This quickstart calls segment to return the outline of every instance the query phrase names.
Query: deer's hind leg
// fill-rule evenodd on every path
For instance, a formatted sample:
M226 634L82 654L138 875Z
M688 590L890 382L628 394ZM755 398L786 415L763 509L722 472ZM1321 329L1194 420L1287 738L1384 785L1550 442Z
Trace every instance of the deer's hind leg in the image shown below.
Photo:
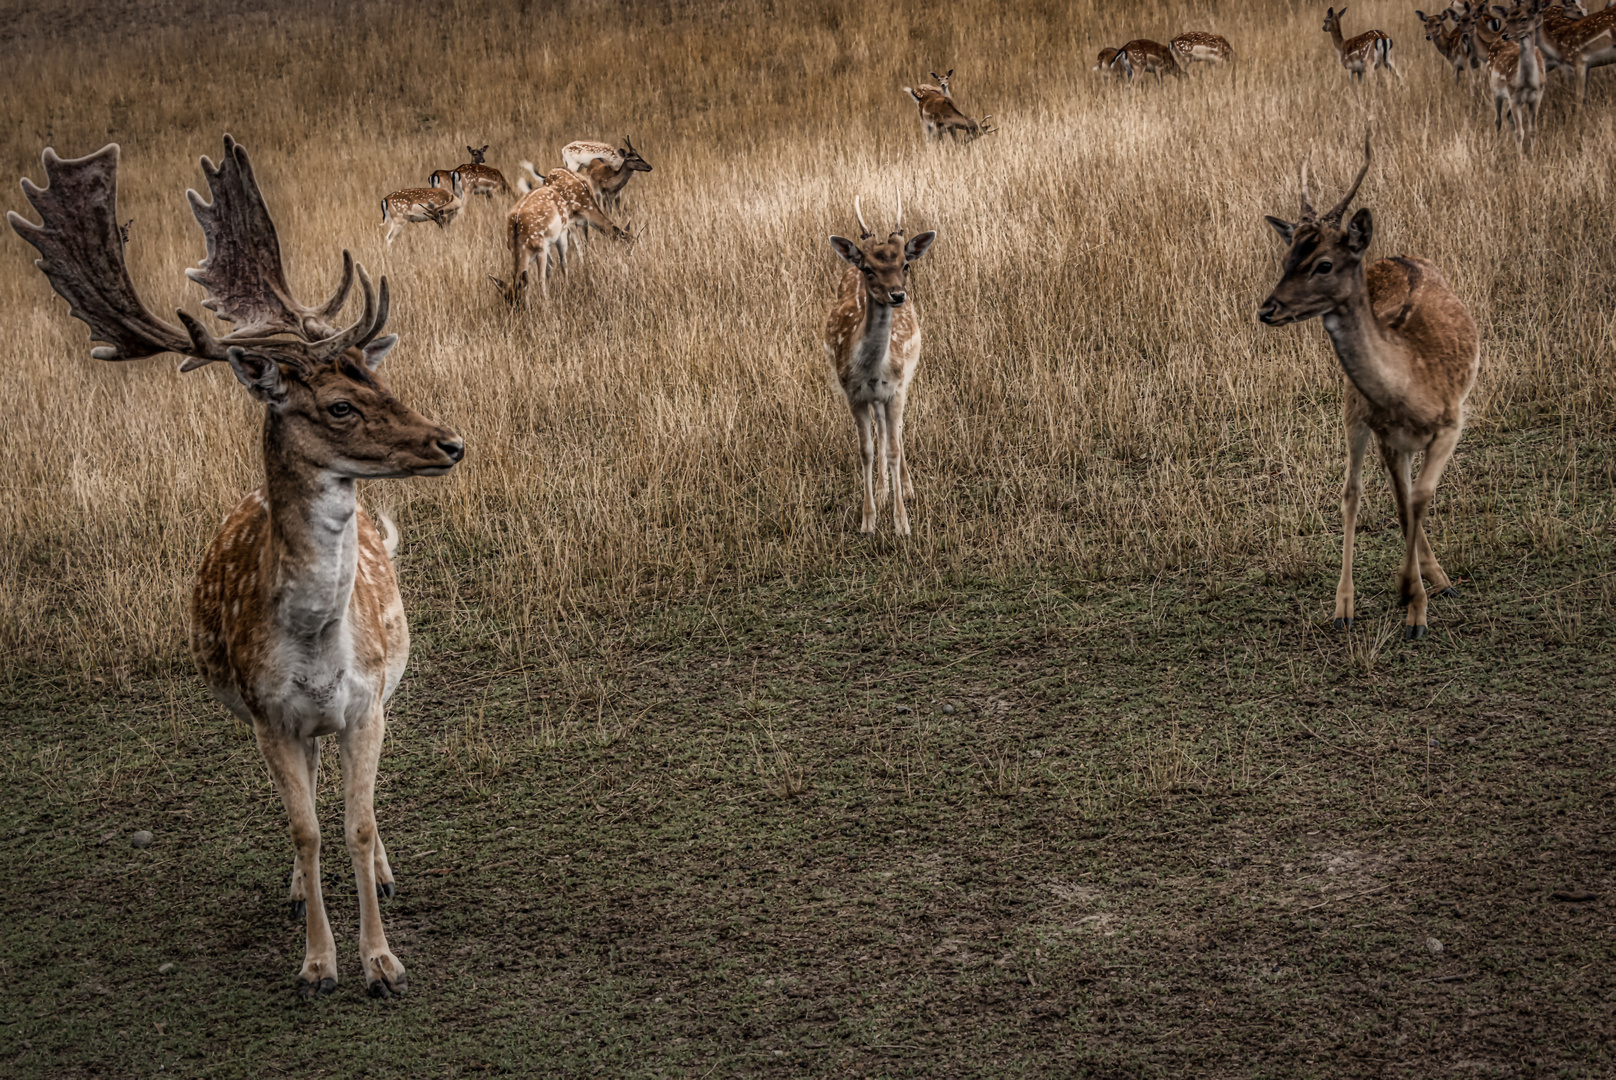
M305 955L298 981L299 994L307 998L332 992L338 983L335 944L324 907L319 870L320 834L311 779L317 775L319 748L317 738L299 739L278 730L265 722L254 723L257 742L287 813L296 856L293 889L301 887L305 932ZM294 898L294 912L299 901Z
M404 966L389 949L381 919L376 866L385 859L376 827L373 802L376 775L385 729L384 711L379 700L364 722L345 728L339 737L343 769L345 805L345 838L354 869L360 910L359 935L361 958L369 992L376 997L402 996L408 989Z

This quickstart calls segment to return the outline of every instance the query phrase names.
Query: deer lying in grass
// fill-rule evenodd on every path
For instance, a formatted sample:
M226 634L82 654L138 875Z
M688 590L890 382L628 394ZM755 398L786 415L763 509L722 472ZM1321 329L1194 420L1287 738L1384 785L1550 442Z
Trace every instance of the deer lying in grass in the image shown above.
M940 142L946 137L958 143L962 134L967 143L997 130L988 123L992 115L984 116L980 122L971 119L955 105L948 84L953 72L951 68L948 75L939 77L933 72L931 77L939 79L940 86L934 87L924 84L913 88L907 86L902 89L917 105L925 134L929 140Z
M510 186L501 171L485 163L485 154L488 148L487 143L479 150L468 145L466 149L473 160L469 163L458 165L454 171L460 174L466 191L472 195L480 195L490 199L496 194L504 196L511 193Z
M538 255L542 298L548 299L547 279L552 258L559 273L565 273L571 227L596 228L618 239L632 240L630 232L617 226L598 206L589 185L573 171L561 168L541 176L528 161L520 165L533 178L519 177L518 186L523 193L507 218L507 246L513 256L510 282L489 275L507 303L528 302L529 269L534 256Z
M903 418L907 393L919 366L921 339L918 311L907 300L907 277L911 264L925 255L937 237L932 230L905 241L900 196L896 226L885 240L877 240L865 224L857 199L854 203L862 234L858 243L839 236L829 237L834 250L849 264L826 322L823 342L833 378L844 394L857 425L861 450L864 494L860 531L867 534L875 532L877 507L886 500L890 484L893 492L895 532L902 537L911 534L904 498L914 496L903 450Z
M1324 32L1329 33L1341 64L1360 84L1366 72L1386 67L1400 82L1402 77L1392 61L1393 38L1378 30L1371 30L1346 40L1341 29L1341 17L1348 9L1344 7L1339 11L1329 8L1323 27Z
M1180 68L1187 69L1191 63L1201 62L1218 64L1231 63L1234 59L1234 52L1228 40L1222 36L1208 32L1190 31L1174 37L1168 44Z
M1336 629L1350 627L1355 616L1352 565L1355 524L1362 493L1362 463L1372 437L1378 443L1395 499L1406 547L1399 577L1399 596L1406 607L1405 636L1413 640L1427 634L1427 592L1421 576L1429 577L1438 595L1457 595L1433 553L1425 532L1425 520L1437 486L1463 431L1466 400L1479 368L1479 340L1474 320L1436 266L1423 259L1399 256L1378 261L1366 270L1362 259L1374 232L1370 210L1361 208L1343 230L1340 221L1369 169L1370 148L1366 135L1363 165L1345 197L1321 217L1314 210L1308 193L1306 161L1301 170L1301 219L1295 224L1270 216L1265 219L1288 245L1282 279L1258 311L1260 322L1278 327L1320 316L1347 378L1344 406L1348 459L1342 502L1344 542L1334 615ZM1412 478L1413 456L1422 451L1426 457L1416 483Z
M251 726L287 815L296 852L291 891L294 915L305 920L306 950L297 986L305 997L330 993L339 982L335 945L322 899L316 800L321 735L336 735L341 755L345 813L344 834L359 893L359 938L364 977L372 995L386 997L406 992L405 968L388 947L377 898L393 896L395 880L376 827L373 794L384 737L384 707L404 673L409 649L408 629L392 560L399 534L384 516L379 530L356 500L355 480L444 475L462 458L465 447L457 435L398 402L378 376L379 365L398 340L382 333L390 310L386 278L377 294L360 268L365 313L341 331L330 325L350 291L356 266L345 251L342 283L325 305L310 309L292 298L281 263L278 238L244 150L227 134L221 164L201 159L214 201L188 193L209 254L188 276L208 291L204 306L240 328L220 339L182 309L178 328L150 312L131 283L115 226L117 144L81 159L64 160L45 150L46 189L22 183L43 224L8 213L11 226L42 254L37 264L102 346L90 351L96 360L129 360L171 352L187 357L182 372L223 361L263 409L264 486L246 496L226 518L203 560L191 600L190 650L215 699Z
M390 247L397 235L410 223L431 221L444 228L453 221L464 204L464 191L460 173L448 170L436 170L430 175L428 187L403 189L390 194L382 200L383 219L381 224L387 228L386 244Z
M562 150L563 162L567 169L583 177L589 184L600 207L609 212L615 212L622 190L636 172L651 172L652 168L633 147L630 139L625 135L623 148L615 148L605 143L579 141L567 144Z

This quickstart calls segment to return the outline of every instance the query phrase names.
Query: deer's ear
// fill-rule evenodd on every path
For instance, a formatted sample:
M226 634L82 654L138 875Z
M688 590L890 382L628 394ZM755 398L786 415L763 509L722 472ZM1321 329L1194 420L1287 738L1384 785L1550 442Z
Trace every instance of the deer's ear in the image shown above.
M1426 22L1427 17L1422 10L1416 9L1415 12L1417 19L1422 23Z
M397 343L399 337L393 333L376 338L362 348L362 352L364 363L368 371L374 372Z
M857 244L850 240L840 236L833 235L829 238L832 246L839 256L855 267L861 267L863 263L863 255Z
M1361 254L1368 246L1371 240L1373 231L1372 216L1369 208L1360 208L1351 220L1346 231L1345 241L1347 249L1355 255Z
M248 389L254 399L273 408L285 402L287 394L279 366L273 359L249 353L238 347L227 349L227 360L238 381Z
M918 260L925 255L936 239L937 235L936 231L926 231L909 240L905 246L905 258L911 262Z
M1290 244L1294 236L1296 225L1273 216L1265 216L1265 220L1276 232L1285 243Z

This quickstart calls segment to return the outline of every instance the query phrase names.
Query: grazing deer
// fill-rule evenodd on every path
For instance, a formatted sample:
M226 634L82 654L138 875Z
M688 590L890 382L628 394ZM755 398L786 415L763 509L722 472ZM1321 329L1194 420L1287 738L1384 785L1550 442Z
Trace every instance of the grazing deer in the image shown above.
M428 187L403 189L390 194L382 200L383 226L387 227L386 243L390 247L397 235L409 223L433 221L441 228L446 227L457 215L464 203L464 191L460 172L439 169L430 174Z
M1577 82L1576 109L1581 110L1585 100L1588 72L1592 68L1616 63L1616 7L1609 6L1595 13L1577 17L1572 13L1581 11L1580 5L1566 5L1545 8L1541 11L1542 23L1535 40L1547 59L1555 65L1569 67Z
M1425 533L1425 521L1436 487L1463 431L1466 398L1475 381L1479 364L1479 339L1471 315L1435 265L1423 259L1399 256L1378 261L1365 270L1363 256L1373 234L1371 211L1361 208L1343 230L1340 221L1368 171L1370 151L1366 134L1364 163L1347 194L1322 217L1316 213L1309 198L1306 161L1301 169L1301 219L1295 224L1270 216L1265 219L1288 245L1282 279L1257 312L1261 322L1278 327L1320 316L1348 380L1344 403L1348 459L1342 506L1345 539L1333 620L1337 629L1351 626L1354 616L1352 561L1356 519L1362 492L1362 463L1372 435L1378 443L1397 505L1406 550L1399 576L1399 596L1406 607L1405 636L1413 640L1427 634L1427 593L1421 576L1429 577L1437 594L1456 595L1450 580L1437 561ZM1426 457L1417 482L1412 481L1412 456L1422 450Z
M594 227L619 239L633 239L628 231L617 226L599 209L588 183L568 169L556 169L541 177L527 161L521 164L538 182L537 187L524 178L519 179L518 186L524 193L509 213L507 221L507 245L513 260L510 282L489 275L507 303L528 302L529 267L534 255L540 255L539 267L542 298L548 299L548 271L553 256L558 272L564 274L571 227L577 224L582 228Z
M1121 72L1130 84L1136 72L1155 73L1159 83L1164 72L1180 79L1185 73L1174 57L1173 50L1157 42L1146 39L1136 39L1123 45L1112 60L1113 69Z
M1480 44L1485 55L1488 86L1495 104L1495 129L1501 130L1504 114L1509 113L1518 149L1524 154L1529 142L1535 140L1536 120L1544 90L1545 57L1535 43L1542 15L1534 8L1520 9L1506 17L1487 18L1467 32Z
M390 309L386 278L378 295L360 268L365 314L344 330L329 325L350 292L356 266L347 252L339 288L323 306L310 309L292 298L281 263L278 238L244 150L227 134L221 164L201 159L214 201L187 193L206 240L207 257L186 275L208 291L203 306L240 328L220 339L182 309L178 328L149 311L131 282L115 230L118 145L72 161L45 150L46 189L22 182L42 225L8 213L11 226L42 254L37 264L102 346L90 350L96 360L128 360L171 352L187 357L182 372L223 361L263 409L264 483L231 511L204 556L191 601L190 649L215 699L250 725L288 815L296 854L291 892L294 915L305 920L306 949L297 987L304 996L327 994L338 985L336 950L322 898L316 797L321 735L337 735L344 783L344 833L359 892L359 939L364 975L371 994L386 997L406 992L405 968L388 947L377 899L394 894L394 877L376 827L372 798L384 736L384 706L407 666L409 635L392 560L399 535L385 516L380 530L355 499L356 479L444 475L461 459L465 448L457 435L398 402L378 376L378 367L398 339L382 334Z
M1430 15L1418 9L1414 13L1423 25L1425 36L1454 71L1456 82L1461 80L1465 70L1478 65L1466 46L1463 24L1452 8ZM1451 21L1452 27L1446 26Z
M614 148L608 144L582 141L570 143L562 149L563 163L567 169L583 177L590 185L601 208L615 210L622 190L635 172L649 172L653 169L633 147L630 139L625 135L623 148Z
M1348 40L1344 39L1341 27L1341 16L1345 14L1346 6L1337 11L1332 7L1328 11L1323 27L1324 32L1329 33L1342 66L1361 83L1365 72L1384 67L1392 72L1400 82L1403 78L1392 61L1393 38L1378 30L1369 30Z
M833 234L829 241L839 256L849 263L827 319L823 342L832 375L846 397L858 430L862 460L864 494L860 532L874 533L877 509L893 488L895 533L909 536L910 527L904 499L914 495L903 451L903 418L907 391L918 369L921 343L919 316L913 304L907 303L907 277L911 264L924 256L936 239L935 231L926 231L905 242L900 194L896 225L885 241L877 241L865 223L857 199L854 207L862 232L858 243Z
M907 86L902 89L917 105L925 134L929 139L940 142L945 136L958 143L962 133L967 143L997 130L988 123L992 115L984 116L980 122L973 120L962 112L955 104L947 84L953 73L951 68L947 76L931 75L942 84L936 87L924 84L913 88Z
M1099 51L1097 62L1090 70L1099 73L1102 79L1110 79L1116 72L1113 65L1119 53L1119 49L1107 47Z
M466 149L472 158L471 162L457 166L456 170L461 176L466 191L473 195L480 195L490 199L497 193L503 196L510 193L510 187L500 170L485 164L485 154L489 144L485 144L481 149L476 149L468 145Z
M1200 62L1220 64L1232 62L1234 58L1232 46L1223 36L1207 32L1192 31L1183 33L1170 40L1169 46L1180 68L1187 69L1191 63Z

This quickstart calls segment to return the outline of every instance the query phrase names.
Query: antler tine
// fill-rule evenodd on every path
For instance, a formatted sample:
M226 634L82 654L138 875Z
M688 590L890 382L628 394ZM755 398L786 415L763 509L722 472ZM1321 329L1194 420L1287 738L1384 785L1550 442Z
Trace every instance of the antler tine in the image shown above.
M205 156L200 160L213 200L206 203L194 189L186 193L206 239L207 257L186 275L206 289L209 295L202 303L224 321L241 324L231 336L237 340L288 332L310 342L327 338L337 331L326 320L338 311L351 289L351 263L345 258L343 279L334 295L318 309L306 307L294 299L285 277L276 229L267 209L245 149L228 134L224 135L224 155L217 166Z
M38 226L12 211L6 215L13 230L41 253L35 264L45 274L53 289L70 304L70 313L90 327L92 339L109 343L91 349L91 355L98 360L122 361L172 352L190 354L195 345L186 333L153 314L139 297L128 274L115 214L119 145L110 144L95 153L76 159L61 159L49 147L41 154L48 185L42 189L23 178L22 190L42 219Z
M1364 144L1364 162L1347 193L1329 212L1324 215L1323 220L1338 226L1342 216L1356 194L1369 169L1371 156L1370 137L1370 130L1366 128Z
M861 239L869 239L873 234L863 219L861 209L859 196L855 196L855 213L861 229Z
M903 235L903 207L901 190L901 186L896 188L897 210L896 223L894 229L894 234Z
M383 275L379 284L379 292L373 287L364 268L359 266L358 274L365 303L363 314L355 323L331 337L310 344L309 350L316 360L322 362L329 361L350 348L362 348L379 336L387 321L390 310L390 292L387 278Z
M1300 167L1300 185L1301 197L1300 220L1304 222L1313 222L1317 220L1317 214L1310 200L1308 180L1308 167L1311 151L1303 160Z

